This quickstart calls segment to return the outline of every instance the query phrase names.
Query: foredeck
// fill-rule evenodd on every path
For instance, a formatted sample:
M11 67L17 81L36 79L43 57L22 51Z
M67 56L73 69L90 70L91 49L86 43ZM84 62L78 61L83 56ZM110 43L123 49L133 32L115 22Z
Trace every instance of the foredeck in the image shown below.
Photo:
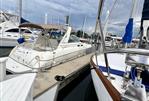
M78 71L82 68L88 65L89 65L89 61L92 54L89 54L78 58L64 63L51 68L52 69L47 70L46 72L42 72L38 73L34 83L33 94L34 98L38 97L40 95L45 92L49 89L53 87L55 84L59 83L59 82L55 80L55 76L58 75L67 77L68 76L72 74L73 74Z

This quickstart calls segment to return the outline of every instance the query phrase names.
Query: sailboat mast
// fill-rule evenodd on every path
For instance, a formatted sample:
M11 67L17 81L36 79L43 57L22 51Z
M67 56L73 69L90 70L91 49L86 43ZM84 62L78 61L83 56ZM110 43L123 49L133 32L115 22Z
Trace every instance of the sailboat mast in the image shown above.
M22 0L19 0L19 25L21 25L22 12ZM21 32L21 28L19 28L19 33L21 38L22 37Z
M96 20L95 31L94 31L96 34L97 28L99 25L99 24L98 20L102 12L102 6L101 8L103 1L104 0L100 0L99 3L98 8L98 12Z
M19 26L21 24L22 12L22 0L19 0Z
M86 21L87 16L86 15L83 22L82 31L83 31L82 38L84 38L84 33Z
M66 21L65 22L66 26L69 26L70 22L70 16L68 14L66 17Z
M45 13L45 19L44 23L47 24L48 22L48 15L49 14Z
M97 25L99 25L100 33L101 34L97 36L98 40L97 38L98 41L100 38L101 36L102 45L103 45L102 49L103 47L103 52L105 52L105 44L104 37L103 33L104 35L101 22L101 15L104 2L104 0L100 0L98 11L98 15L97 20L97 22L98 20ZM97 28L97 26L95 27ZM96 29L96 30L97 30L98 29Z

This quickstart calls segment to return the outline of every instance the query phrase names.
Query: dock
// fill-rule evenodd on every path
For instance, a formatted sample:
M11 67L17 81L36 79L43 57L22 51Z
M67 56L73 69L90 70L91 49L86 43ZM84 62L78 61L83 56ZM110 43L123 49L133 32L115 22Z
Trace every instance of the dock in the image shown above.
M61 89L66 86L70 82L77 77L77 75L83 71L86 67L87 66L89 65L90 58L92 54L91 52L90 54L80 57L64 63L51 68L52 69L46 70L48 71L38 73L35 80L33 87L33 98L35 99L39 97L44 93L48 91L48 90L53 88L54 86L58 86L57 91ZM64 80L60 81L56 80L55 77L57 76L61 76L65 77Z

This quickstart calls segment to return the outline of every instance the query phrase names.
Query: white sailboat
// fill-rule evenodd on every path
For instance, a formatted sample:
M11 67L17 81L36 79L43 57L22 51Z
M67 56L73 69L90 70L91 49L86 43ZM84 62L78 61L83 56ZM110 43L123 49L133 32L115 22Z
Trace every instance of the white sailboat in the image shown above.
M103 52L102 52L98 54L97 53L91 57L91 73L93 81L97 96L99 101L149 101L149 87L148 89L149 81L148 79L149 75L149 50L145 49L141 49L135 48L137 49L129 48L124 48L112 50L106 50L105 48L105 44L103 39L103 35L102 28L101 32L103 44ZM129 26L130 33L129 34L125 34L123 39L127 44L132 41L131 37L132 25L133 22L129 20L127 27ZM142 22L142 29L143 27L143 22L149 19L148 11L144 11L143 13ZM100 18L100 12L101 12L104 0L100 0L99 11L99 15L98 20L101 28ZM148 5L149 4L148 0L145 0L144 5ZM134 0L133 8L135 8L134 5L135 7L136 0ZM148 8L148 6L144 6L144 10ZM140 44L140 47L144 48L144 46ZM148 27L149 25L145 26ZM143 44L142 41L141 44Z

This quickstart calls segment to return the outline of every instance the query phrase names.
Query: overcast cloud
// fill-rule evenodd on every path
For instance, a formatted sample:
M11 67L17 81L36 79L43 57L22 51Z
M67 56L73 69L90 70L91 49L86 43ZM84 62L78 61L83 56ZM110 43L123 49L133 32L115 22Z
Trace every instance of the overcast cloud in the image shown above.
M98 4L99 1L97 0L22 0L23 2L23 17L28 20L35 23L44 23L44 17L46 12L48 15L48 23L58 23L58 19L61 24L63 24L65 20L65 16L68 15L70 15L70 22L73 27L77 29L81 29L82 27L84 18L86 17L85 31L90 32L90 33L94 31L95 23L97 14ZM109 19L108 26L108 31L119 34L124 33L125 27L126 23L127 24L130 14L131 7L132 3L132 0L117 0L116 4L113 10ZM0 0L1 4L1 9L5 11L8 11L12 13L18 14L18 0ZM102 17L102 21L104 25L105 21L105 19L107 15L107 11L111 9L113 4L115 0L105 0ZM142 9L143 4L144 0L138 0L138 6L136 14L135 19L137 23L133 24L136 26L134 27L139 27L139 25L138 21L140 21Z

